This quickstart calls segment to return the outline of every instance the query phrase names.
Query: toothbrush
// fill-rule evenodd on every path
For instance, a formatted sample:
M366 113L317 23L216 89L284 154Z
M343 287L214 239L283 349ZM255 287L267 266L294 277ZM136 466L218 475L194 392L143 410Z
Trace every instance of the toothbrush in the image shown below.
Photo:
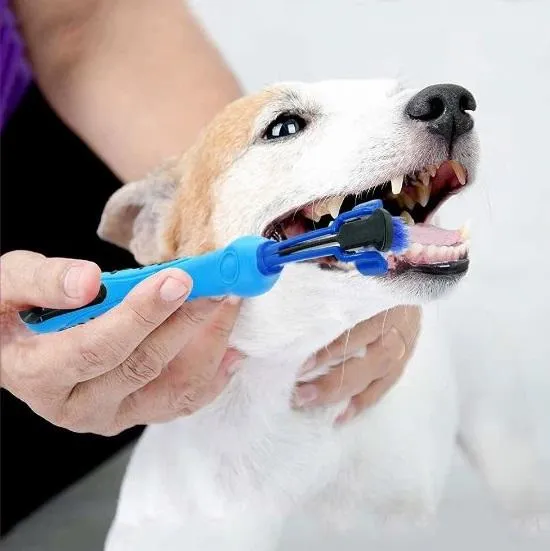
M145 267L102 273L99 293L92 302L80 308L68 310L41 308L34 308L20 313L21 319L30 330L37 333L46 333L64 330L94 319L119 304L136 285L148 277L166 268L175 267L186 271L193 279L193 287L187 301L203 297L235 295L245 298L257 296L267 292L275 285L285 265L325 257L334 257L341 262L354 263L358 271L365 276L384 275L388 270L388 265L383 253L404 251L408 245L408 229L401 218L391 216L383 207L382 201L375 200L359 205L337 217L329 227L311 231L283 241L276 241L257 236L245 236L237 239L225 248L194 257L187 257Z

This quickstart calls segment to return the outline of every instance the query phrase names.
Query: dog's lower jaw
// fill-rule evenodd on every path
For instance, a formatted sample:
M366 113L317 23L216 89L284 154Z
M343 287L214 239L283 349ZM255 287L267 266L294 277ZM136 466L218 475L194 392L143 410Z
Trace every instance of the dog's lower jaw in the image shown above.
M419 302L414 297L395 294L390 285L386 286L353 272L349 273L337 273L321 270L317 265L287 265L275 287L268 293L245 301L231 338L230 344L245 354L262 362L274 357L291 363L305 361L311 354L324 347L341 334L358 323L399 304Z

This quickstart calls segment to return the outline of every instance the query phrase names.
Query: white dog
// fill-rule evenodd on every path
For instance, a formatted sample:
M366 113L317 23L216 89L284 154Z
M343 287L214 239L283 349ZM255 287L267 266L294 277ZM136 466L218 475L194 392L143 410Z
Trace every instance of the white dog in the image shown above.
M287 266L272 292L245 302L230 344L247 355L230 385L214 403L190 417L147 428L135 451L124 480L118 511L106 544L107 551L215 551L266 551L275 550L289 518L318 523L318 534L341 530L342 545L366 521L394 520L427 521L436 512L459 430L455 382L432 302L454 287L468 269L467 232L444 230L430 224L440 204L475 181L478 145L470 112L476 108L472 94L457 85L438 85L419 90L404 90L392 81L329 81L313 84L291 83L277 85L229 105L211 124L193 149L146 179L124 186L107 203L99 231L103 238L131 250L140 263L152 263L222 247L241 235L259 234L279 240L329 223L333 216L364 200L379 197L393 214L401 214L412 227L413 244L403 256L389 256L391 272L385 277L364 277L352 268L329 260ZM422 329L415 351L402 378L380 403L345 426L335 429L333 422L345 404L303 412L291 409L291 397L300 367L310 355L359 322L398 304L424 304ZM302 549L302 545L291 541L284 549Z

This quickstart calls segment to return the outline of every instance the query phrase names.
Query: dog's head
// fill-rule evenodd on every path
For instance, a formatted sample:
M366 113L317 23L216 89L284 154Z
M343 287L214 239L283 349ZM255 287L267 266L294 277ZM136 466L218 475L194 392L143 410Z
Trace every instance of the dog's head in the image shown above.
M386 209L415 225L411 230L413 244L405 254L389 257L391 271L384 277L366 278L348 267L328 260L308 264L312 278L321 271L330 273L330 285L340 286L358 279L372 291L396 297L396 302L417 302L436 297L456 283L468 268L468 242L464 231L447 231L432 225L435 211L451 196L461 191L474 180L477 155L477 141L470 112L476 108L474 98L466 89L453 85L436 85L420 90L405 90L392 81L330 81L311 84L293 83L277 85L232 103L208 126L193 148L145 180L125 185L108 201L98 232L104 239L131 250L140 263L157 262L184 255L197 254L225 245L241 235L260 234L278 240L329 224L334 216L370 198L382 198Z

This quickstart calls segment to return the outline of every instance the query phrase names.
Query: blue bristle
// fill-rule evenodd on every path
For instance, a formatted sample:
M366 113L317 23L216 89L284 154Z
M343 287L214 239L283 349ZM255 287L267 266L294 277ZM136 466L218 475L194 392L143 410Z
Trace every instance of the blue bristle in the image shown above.
M402 252L408 248L409 244L409 231L407 225L402 218L398 217L392 217L393 225L393 241L391 249L392 253L398 253Z

